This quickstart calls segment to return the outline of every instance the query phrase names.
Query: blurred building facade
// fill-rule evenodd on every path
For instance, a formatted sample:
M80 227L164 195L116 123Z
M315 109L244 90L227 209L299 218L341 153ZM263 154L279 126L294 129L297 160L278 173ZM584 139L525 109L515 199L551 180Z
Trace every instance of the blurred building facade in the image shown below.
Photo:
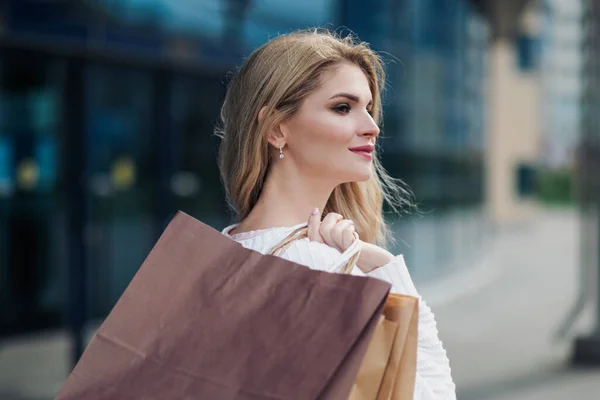
M525 8L521 11L514 8L517 2L492 2L496 8L498 24L495 28L494 39L491 43L489 56L488 105L489 113L486 130L487 141L486 174L486 201L490 217L495 224L518 223L530 218L535 214L534 172L540 155L541 133L540 121L541 105L541 88L539 74L539 46L541 7L538 1L526 2Z
M580 137L580 109L582 93L583 63L583 9L581 0L546 0L544 7L544 20L541 38L542 42L542 54L541 71L543 100L542 107L543 153L542 157L545 164L553 168L568 167L572 166L574 154Z
M218 139L212 135L225 89L226 76L252 50L277 34L312 26L346 26L385 55L389 79L386 95L382 161L393 176L403 179L415 194L423 214L390 218L399 239L394 251L404 253L416 279L429 279L459 267L466 256L483 250L488 228L486 210L487 89L489 28L466 0L396 0L265 1L235 0L167 1L155 0L50 2L31 0L13 0L0 3L0 286L0 334L61 325L83 306L85 318L101 318L109 311L174 213L180 209L219 229L230 222L215 160Z

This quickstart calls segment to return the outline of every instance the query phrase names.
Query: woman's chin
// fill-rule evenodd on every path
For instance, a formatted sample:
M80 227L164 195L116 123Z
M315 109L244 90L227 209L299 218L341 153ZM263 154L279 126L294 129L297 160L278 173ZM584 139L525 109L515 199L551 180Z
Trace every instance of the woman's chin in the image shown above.
M371 168L370 170L366 171L357 171L356 173L352 174L352 177L348 180L351 182L363 182L367 181L372 178L373 172Z

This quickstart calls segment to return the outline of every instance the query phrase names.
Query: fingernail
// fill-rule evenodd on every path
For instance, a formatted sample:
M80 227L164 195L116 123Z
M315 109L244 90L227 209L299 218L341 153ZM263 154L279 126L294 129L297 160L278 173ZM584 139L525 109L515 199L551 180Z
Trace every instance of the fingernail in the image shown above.
M312 215L317 215L319 213L319 209L318 208L314 208L312 212Z

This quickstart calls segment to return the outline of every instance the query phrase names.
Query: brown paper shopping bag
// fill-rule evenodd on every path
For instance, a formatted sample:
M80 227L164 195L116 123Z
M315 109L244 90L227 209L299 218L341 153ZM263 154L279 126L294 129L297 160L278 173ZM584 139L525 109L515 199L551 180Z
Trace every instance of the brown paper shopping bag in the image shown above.
M396 294L389 294L384 307L383 312L359 371L349 399L354 400L413 400L416 372L418 320L418 299L414 297Z
M316 271L280 258L252 251L180 211L170 223L94 337L56 397L60 400L84 400L275 399L347 399L381 314L390 285L380 280Z
M416 371L418 324L418 299L415 297L397 294L389 294L372 336L366 353L363 358L360 369L355 379L349 400L413 400ZM293 242L307 237L307 228L301 227L290 234L280 243L272 249L271 254L282 254ZM357 263L360 255L360 250L351 257L342 270L342 274L349 274Z

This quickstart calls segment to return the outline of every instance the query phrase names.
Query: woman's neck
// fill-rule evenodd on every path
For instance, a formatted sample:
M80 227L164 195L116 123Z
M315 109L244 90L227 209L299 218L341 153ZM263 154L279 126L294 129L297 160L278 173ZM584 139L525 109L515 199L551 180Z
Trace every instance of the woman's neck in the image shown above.
M249 214L234 231L237 233L283 226L292 226L307 222L314 208L318 208L322 212L335 186L316 179L307 179L298 175L291 177L278 168L273 168L267 178L258 201Z

